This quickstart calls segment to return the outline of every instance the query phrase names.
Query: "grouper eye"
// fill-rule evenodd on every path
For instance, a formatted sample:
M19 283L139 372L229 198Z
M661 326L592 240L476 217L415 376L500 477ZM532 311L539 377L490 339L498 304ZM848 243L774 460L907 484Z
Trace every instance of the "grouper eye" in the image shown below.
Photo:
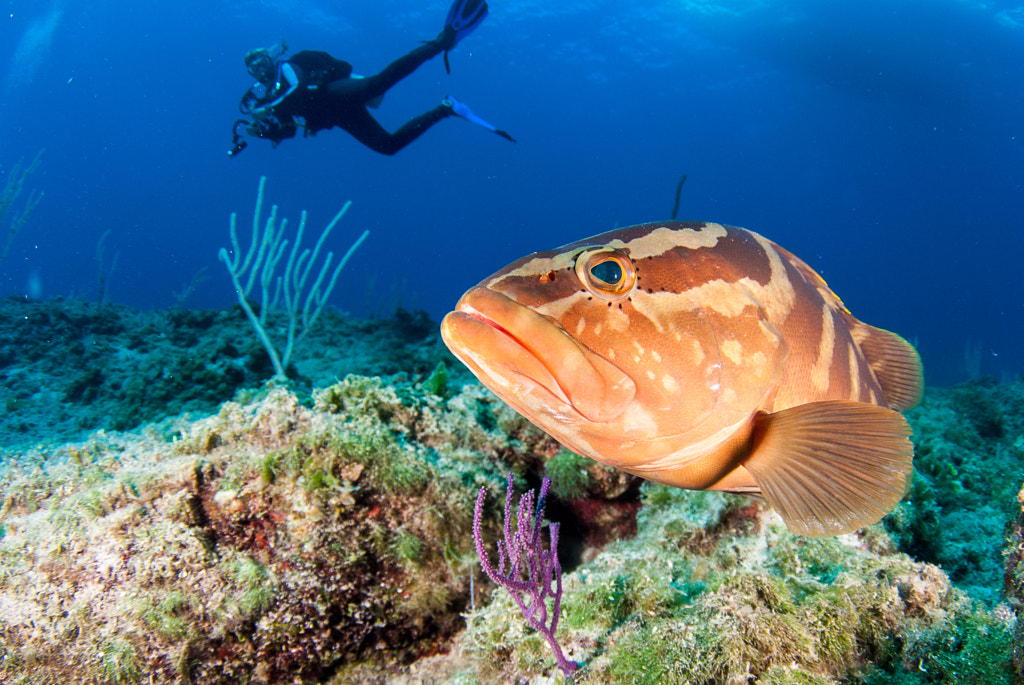
M606 284L613 285L620 283L623 277L622 267L616 262L612 260L608 260L599 263L590 268L590 275L594 278Z
M626 297L636 283L636 273L630 258L622 251L609 247L594 247L586 250L577 256L575 263L575 270L577 276L588 292L597 297L613 301Z

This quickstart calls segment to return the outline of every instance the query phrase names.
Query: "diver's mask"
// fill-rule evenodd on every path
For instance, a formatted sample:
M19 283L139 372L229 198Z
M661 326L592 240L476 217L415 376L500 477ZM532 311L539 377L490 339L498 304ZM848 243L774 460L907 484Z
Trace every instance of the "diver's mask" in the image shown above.
M270 83L274 80L276 73L275 65L273 60L266 48L258 48L247 53L244 60L248 73L262 84Z
M254 78L263 83L269 83L274 80L276 73L275 60L286 52L288 48L286 41L283 39L268 48L256 48L246 53L244 60L247 70Z

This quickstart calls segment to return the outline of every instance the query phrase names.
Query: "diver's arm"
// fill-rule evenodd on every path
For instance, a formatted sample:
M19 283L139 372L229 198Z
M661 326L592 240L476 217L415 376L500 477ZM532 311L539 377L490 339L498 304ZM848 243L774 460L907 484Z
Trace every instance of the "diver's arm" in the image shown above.
M293 67L287 62L282 62L279 66L277 79L274 92L279 92L284 88L284 92L273 100L251 111L251 115L256 119L263 119L278 105L293 93L299 86L299 79Z
M299 80L294 69L290 63L286 61L279 64L278 77L275 86L275 92L279 92L286 87L285 92L266 106L271 107L276 106L293 93L299 87Z

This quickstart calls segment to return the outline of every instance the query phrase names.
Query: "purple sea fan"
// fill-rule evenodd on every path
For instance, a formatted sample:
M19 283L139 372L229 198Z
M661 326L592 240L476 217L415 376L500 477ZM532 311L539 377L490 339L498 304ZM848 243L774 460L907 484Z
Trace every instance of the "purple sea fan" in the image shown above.
M482 509L487 488L481 488L475 507L474 522L474 541L483 570L495 582L508 590L519 607L528 624L546 638L561 669L568 676L577 670L578 664L565 657L555 635L559 618L562 592L561 569L557 554L558 532L559 524L553 522L549 527L550 544L546 551L543 544L543 517L550 480L545 477L542 482L540 493L535 506L533 489L524 493L520 499L516 520L516 531L512 531L513 505L513 475L509 473L504 518L504 534L498 545L498 569L491 565L481 534ZM547 603L549 598L553 600L550 612Z

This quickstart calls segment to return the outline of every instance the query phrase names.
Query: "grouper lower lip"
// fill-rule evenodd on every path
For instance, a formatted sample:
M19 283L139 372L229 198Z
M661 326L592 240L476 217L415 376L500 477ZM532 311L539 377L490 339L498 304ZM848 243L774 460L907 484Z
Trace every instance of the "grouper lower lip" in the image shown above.
M622 414L635 396L637 384L618 368L577 341L563 329L545 317L497 292L483 287L474 287L461 298L455 310L447 315L442 323L442 336L451 350L474 371L479 370L503 385L512 386L523 377L542 387L558 400L570 406L585 419L594 422L609 421Z

